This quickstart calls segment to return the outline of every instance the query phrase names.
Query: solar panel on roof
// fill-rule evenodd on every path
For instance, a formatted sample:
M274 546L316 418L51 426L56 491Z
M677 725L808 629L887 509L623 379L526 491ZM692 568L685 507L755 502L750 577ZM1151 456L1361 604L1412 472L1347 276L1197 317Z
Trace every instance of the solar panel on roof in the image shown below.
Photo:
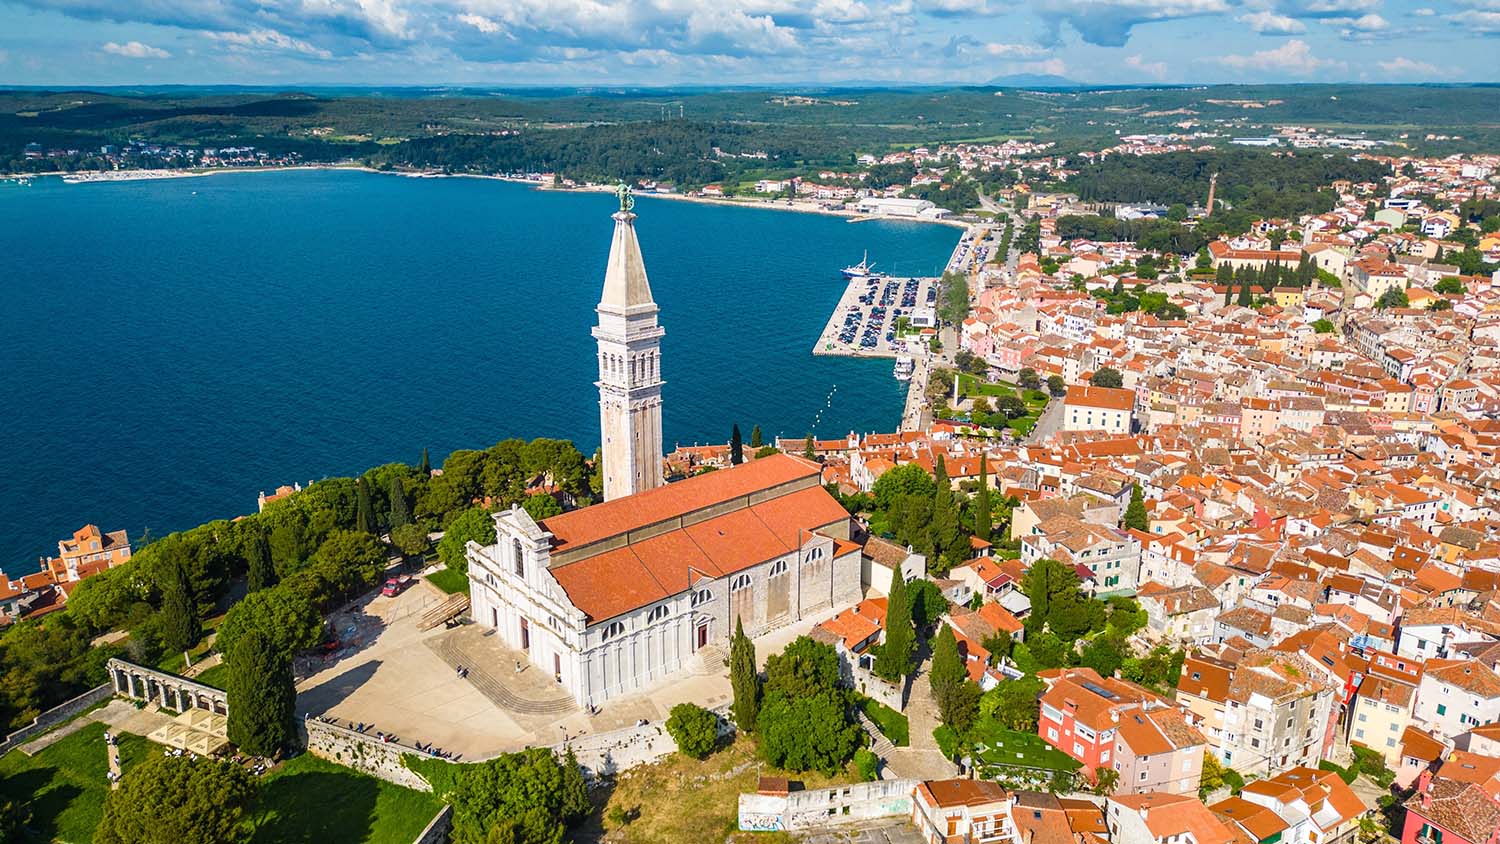
M1097 685L1091 682L1085 681L1080 684L1087 690L1107 699L1112 700L1117 698L1116 694Z

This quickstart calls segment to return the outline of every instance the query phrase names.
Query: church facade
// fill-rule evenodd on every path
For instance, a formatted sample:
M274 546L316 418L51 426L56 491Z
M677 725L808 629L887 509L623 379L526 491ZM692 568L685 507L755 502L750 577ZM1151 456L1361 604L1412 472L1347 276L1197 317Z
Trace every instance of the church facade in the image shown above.
M846 511L821 485L820 464L782 453L662 486L660 330L635 237L628 199L622 196L595 334L599 347L604 502L536 522L519 506L494 514L496 543L467 545L472 617L565 687L581 706L595 706L672 678L702 649L726 645L738 622L750 635L801 619L805 614L853 603L860 598L861 547L850 540L852 523Z

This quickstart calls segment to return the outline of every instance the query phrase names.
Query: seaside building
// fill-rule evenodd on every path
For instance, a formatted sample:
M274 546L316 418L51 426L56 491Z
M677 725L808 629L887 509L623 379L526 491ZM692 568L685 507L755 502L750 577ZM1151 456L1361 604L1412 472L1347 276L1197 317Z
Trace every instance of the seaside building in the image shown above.
M604 499L613 500L660 486L663 482L662 391L660 341L665 332L657 323L658 308L653 298L633 223L636 217L628 190L622 190L620 210L612 215L615 225L601 299L597 308L598 324L593 331L598 347L602 469Z
M580 705L589 706L663 682L684 668L698 652L725 644L739 623L751 635L801 619L807 613L858 602L861 592L861 547L852 541L849 513L822 487L820 464L783 453L661 487L659 341L660 335L626 196L618 213L604 295L599 307L600 388L607 501L537 522L520 506L494 514L496 542L486 547L472 542L467 547L473 618L562 684Z
M44 561L44 568L54 582L77 581L96 573L121 564L131 557L131 548L127 532L122 530L103 533L97 525L88 524L73 533L72 537L58 542L58 556Z

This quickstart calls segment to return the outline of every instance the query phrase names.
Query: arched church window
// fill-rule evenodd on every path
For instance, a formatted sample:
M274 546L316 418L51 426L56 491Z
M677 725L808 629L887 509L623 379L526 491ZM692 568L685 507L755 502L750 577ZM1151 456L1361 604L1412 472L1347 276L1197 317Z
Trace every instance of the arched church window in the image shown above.
M616 621L606 626L601 633L601 642L604 642L623 634L625 632L625 628L622 622Z
M653 608L648 615L647 622L649 624L658 622L666 618L669 611L667 605L660 605Z
M525 577L524 559L523 550L521 544L518 539L512 539L513 570L516 576L521 577Z
M731 592L738 592L747 589L751 586L751 577L747 574L740 574L734 578L731 584Z
M816 562L822 560L825 554L824 549L820 546L811 548L809 551L806 558L808 562Z
M691 598L691 607L697 607L712 600L712 592L708 589L702 589L694 593Z
M768 576L774 578L786 574L788 570L788 565L786 560L778 560L772 567Z

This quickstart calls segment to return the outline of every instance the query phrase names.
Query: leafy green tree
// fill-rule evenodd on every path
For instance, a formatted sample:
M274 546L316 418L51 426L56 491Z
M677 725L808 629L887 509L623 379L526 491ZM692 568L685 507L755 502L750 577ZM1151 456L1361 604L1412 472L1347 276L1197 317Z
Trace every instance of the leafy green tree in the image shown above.
M562 507L552 495L541 493L528 496L522 503L522 507L533 519L540 521L562 513Z
M292 674L290 655L282 651L267 632L252 628L238 639L227 656L229 713L228 720L228 739L242 751L261 756L274 756L291 744L294 739L295 682Z
M876 675L890 682L897 682L910 671L910 662L916 646L910 603L907 596L907 586L899 568L892 569L891 583L889 588L885 640L876 650L876 658L872 669Z
M810 460L816 459L815 439L810 431L805 438L803 456Z
M31 804L15 797L0 799L0 841L9 844L18 844L27 840L26 830L30 826L33 816Z
M861 782L870 782L879 778L879 770L880 760L878 756L867 748L861 747L854 752L853 761Z
M897 498L906 496L930 499L935 495L936 486L932 476L918 464L908 463L890 469L878 478L872 488L877 510L886 511L890 509Z
M1439 294L1446 295L1454 295L1463 294L1466 289L1461 279L1454 276L1447 276L1438 281L1434 287L1434 291Z
M375 533L376 525L368 482L362 475L357 482L357 501L356 530L365 533Z
M1039 699L1045 690L1045 683L1034 675L1028 675L1018 679L1000 683L982 697L979 709L981 717L991 717L1004 728L1029 733L1035 733L1039 721L1040 707Z
M1077 572L1070 566L1049 558L1042 558L1034 562L1024 575L1021 585L1030 602L1031 610L1026 620L1028 630L1039 629L1050 620L1055 608L1077 600L1080 582Z
M1100 635L1089 642L1083 649L1079 659L1079 664L1093 669L1102 677L1111 677L1123 664L1128 654L1128 647L1123 638L1107 635Z
M968 543L961 530L959 508L947 474L945 461L942 455L938 455L935 466L934 493L931 522L929 530L934 552L938 559L933 560L932 568L942 573L967 557Z
M402 479L396 475L392 475L389 486L388 494L390 509L390 524L393 529L403 525L410 524L412 520L410 508Z
M751 448L758 449L764 445L762 431L760 426L757 424L752 427L749 444Z
M740 430L737 424L733 424L730 442L730 459L731 465L738 465L744 462L743 444Z
M92 838L98 844L235 844L248 841L254 829L243 821L256 796L256 784L243 766L211 758L175 757L152 753L125 773L117 788L106 793L101 821Z
M765 693L768 698L775 691L791 697L808 697L835 690L840 678L839 657L832 647L804 635L789 643L780 654L769 654L766 663Z
M1202 272L1208 271L1212 269L1212 258L1206 246L1198 251L1195 263L1195 270Z
M1035 369L1029 367L1025 367L1018 371L1017 382L1020 387L1026 390L1036 390L1041 388L1041 382Z
M187 580L187 576L180 562L174 560L169 562L170 570L166 572L166 581L163 586L160 629L164 645L171 651L184 651L196 644L201 636L202 628Z
M494 521L490 513L483 507L475 507L463 512L449 524L437 547L438 556L449 569L465 572L467 567L465 552L467 542L473 541L483 546L493 545L496 540Z
M278 575L283 575L300 567L307 554L307 549L301 525L294 521L275 525L269 536L269 545L275 570Z
M979 472L979 483L974 502L974 515L975 535L979 538L986 541L990 539L993 523L988 479L987 454L981 453Z
M590 809L581 771L570 753L560 759L546 748L533 748L461 767L453 787L441 796L453 805L453 827L450 839L454 844L490 844L495 841L507 841L519 844L562 844L568 826L577 823Z
M1334 324L1329 320L1325 318L1320 318L1311 324L1317 334L1330 334L1334 332L1335 328Z
M940 720L960 735L966 732L968 726L972 721L972 713L968 714L967 723L964 723L963 713L964 693L961 689L968 681L966 666L951 628L945 624L940 629L934 641L929 672L929 682L934 699L938 707Z
M713 713L693 703L681 703L673 707L666 722L666 730L676 743L679 751L694 759L704 759L714 750L718 740L718 719Z
M850 721L847 703L836 692L822 692L809 697L794 697L782 692L768 692L758 720L761 756L774 766L792 771L817 770L830 777L839 771L858 747L861 730Z
M1431 301L1426 309L1435 312L1452 310L1454 306L1451 300L1439 298Z
M1126 528L1146 532L1149 528L1149 520L1143 497L1143 490L1139 483L1134 483L1132 487L1130 501L1125 512L1123 523Z
M906 584L907 603L910 607L910 617L913 624L917 629L924 629L935 623L948 609L949 604L939 588L930 580L922 578L915 578Z
M1048 391L1052 397L1057 398L1063 397L1067 391L1067 386L1065 380L1060 376L1056 375L1048 376L1047 383L1047 387Z
M1119 782L1119 773L1112 768L1101 765L1096 771L1096 778L1093 790L1094 794L1102 796L1112 794Z
M1238 297L1236 304L1243 307L1251 307L1253 303L1251 289L1251 273L1246 272L1241 279Z
M1398 287L1391 287L1382 293L1376 302L1376 308L1381 310L1393 308L1407 308L1410 304L1406 291Z
M256 591L274 586L277 581L276 573L269 543L264 532L259 529L252 529L247 554L247 583L249 591Z
M254 629L270 637L276 649L288 656L317 644L322 637L322 619L306 594L284 583L277 586L248 594L231 608L218 629L214 646L225 655L231 652L239 639Z
M766 445L757 449L754 453L755 460L781 453L781 450L771 445Z
M731 642L730 661L730 676L734 699L732 710L736 724L743 732L752 732L755 728L758 716L761 693L761 683L756 664L754 645L744 633L741 619L736 618L735 632Z
M407 523L393 528L390 535L392 543L407 558L417 557L426 551L429 545L428 532L420 525L412 523Z
M1091 375L1090 384L1096 387L1119 388L1123 386L1123 377L1119 371L1110 367L1102 367Z

